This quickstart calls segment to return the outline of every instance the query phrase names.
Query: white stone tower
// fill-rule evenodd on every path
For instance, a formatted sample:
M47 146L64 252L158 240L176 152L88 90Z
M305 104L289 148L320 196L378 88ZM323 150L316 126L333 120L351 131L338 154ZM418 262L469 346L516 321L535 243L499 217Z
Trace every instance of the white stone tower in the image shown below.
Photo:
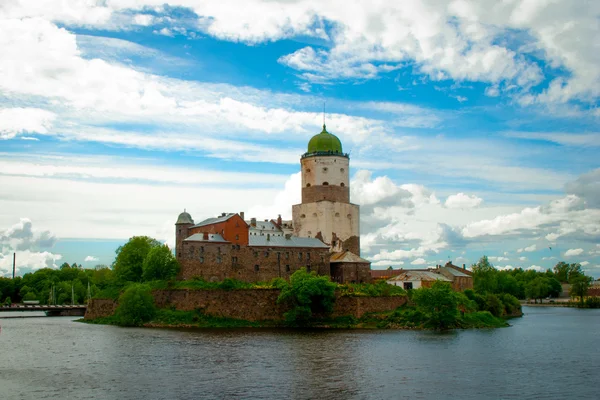
M323 131L310 139L308 146L308 150L301 158L302 186L302 203L292 206L294 232L296 236L304 237L317 237L330 246L332 252L349 251L360 256L359 227L359 206L350 203L349 178L349 155L342 152L342 144L336 136L329 133L323 124Z

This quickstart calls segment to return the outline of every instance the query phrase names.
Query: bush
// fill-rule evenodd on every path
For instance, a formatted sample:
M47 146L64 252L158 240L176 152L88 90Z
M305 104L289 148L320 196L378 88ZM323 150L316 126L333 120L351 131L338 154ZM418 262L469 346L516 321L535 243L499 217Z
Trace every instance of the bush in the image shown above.
M317 276L315 271L309 273L303 268L294 273L290 278L290 283L283 287L276 303L288 304L292 309L284 314L288 323L303 325L309 322L313 314L327 315L332 311L335 300L335 294L336 284L331 282L327 276Z
M511 315L517 313L521 311L521 305L519 301L515 296L505 293L501 295L501 300L504 306L505 311L507 315Z
M6 297L6 299L4 301L4 305L9 306L12 304L12 301L10 297Z
M406 291L399 286L391 285L384 281L380 281L372 284L371 283L349 284L338 285L338 289L342 296L355 297L381 297L402 296L406 295Z
M600 308L600 297L595 296L593 297L588 297L585 301L585 307L588 308Z
M458 299L456 293L452 289L449 283L437 281L429 288L420 288L413 291L412 298L417 308L426 318L424 326L430 328L438 330L443 330L455 327L458 319Z
M126 326L140 326L146 322L152 320L156 313L156 309L154 304L154 300L151 294L150 288L146 285L138 284L134 284L129 286L119 298L119 306L117 307L116 314L121 325Z
M503 314L504 310L504 305L500 299L495 295L490 293L486 297L486 311L489 311L492 315L496 317L500 317Z

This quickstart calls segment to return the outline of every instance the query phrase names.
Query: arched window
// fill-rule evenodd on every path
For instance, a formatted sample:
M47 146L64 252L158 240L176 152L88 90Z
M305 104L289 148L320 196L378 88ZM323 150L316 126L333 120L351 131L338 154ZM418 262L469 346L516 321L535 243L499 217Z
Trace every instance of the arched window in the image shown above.
M340 171L342 173L344 173L345 170L343 169L345 168L341 168Z
M326 186L330 184L327 182L323 182L323 186Z
M342 182L340 185L341 187L345 187L345 183Z
M300 214L302 215L299 217L304 218L306 217L305 214Z
M327 169L329 168L325 167L321 170L325 173L329 170Z
M312 184L308 183L307 182L306 187L310 187L311 185Z

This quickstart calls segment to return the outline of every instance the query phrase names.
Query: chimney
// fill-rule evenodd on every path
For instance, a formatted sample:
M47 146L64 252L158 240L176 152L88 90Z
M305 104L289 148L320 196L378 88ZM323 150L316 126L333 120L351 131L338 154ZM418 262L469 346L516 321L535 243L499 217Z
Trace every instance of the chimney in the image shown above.
M240 217L244 220L245 216L245 214L243 211L239 213Z
M249 224L253 227L256 227L256 218L251 218L251 223Z
M227 216L226 215L226 214L224 211L221 215L221 217Z
M208 232L204 232L203 235L203 240L209 240L209 236Z
M270 234L267 234L267 241L270 241Z
M463 264L463 269L467 270L466 269L466 264Z
M277 224L280 228L282 224L282 219L280 214L279 213L277 220Z

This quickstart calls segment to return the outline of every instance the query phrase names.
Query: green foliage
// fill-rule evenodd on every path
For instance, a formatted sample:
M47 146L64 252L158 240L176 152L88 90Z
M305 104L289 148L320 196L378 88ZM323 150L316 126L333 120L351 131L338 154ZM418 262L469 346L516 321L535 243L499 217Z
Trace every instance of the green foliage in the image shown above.
M167 245L160 245L162 246L152 247L149 251L143 262L143 272L142 277L144 281L159 280L168 280L175 277L179 271L179 264L171 251Z
M425 317L425 326L437 330L445 330L455 327L458 319L458 299L455 292L452 289L449 283L437 281L429 288L420 288L413 291L412 299L418 309Z
M593 297L588 297L585 301L585 305L584 303L585 308L600 308L600 297L595 296Z
M290 308L284 315L288 323L302 325L308 323L313 314L327 315L332 311L335 300L335 294L336 284L331 282L328 276L317 276L315 271L309 273L303 268L294 273L290 278L289 284L283 287L278 298L277 303L289 304Z
M513 315L521 312L521 305L518 299L514 296L510 294L506 293L503 294L499 296L504 306L504 310L507 315Z
M539 276L527 283L525 287L525 293L528 298L533 299L542 299L548 296L550 292L551 287L550 286L549 280L547 277Z
M134 236L124 245L119 247L116 251L117 256L113 264L113 268L116 275L119 280L124 281L139 282L142 278L144 261L152 248L159 247L162 245L157 240L146 236Z
M29 291L24 297L23 295L23 301L32 301L37 300L37 296L36 295L33 291Z
M118 317L120 324L124 326L139 326L151 320L156 315L156 310L150 288L146 285L140 284L134 284L129 286L119 298L119 305L115 313Z
M493 316L490 312L486 311L480 311L462 315L457 324L459 328L464 329L468 329L495 328L505 327L509 325L503 319Z
M12 303L12 301L10 297L6 297L3 304L6 306L10 306Z
M584 274L579 263L572 263L570 264L562 261L557 263L553 269L554 273L554 276L559 282L566 283L570 282L573 279L578 276L584 275Z
M384 281L380 281L375 283L362 283L354 284L350 283L346 284L338 285L338 289L342 296L355 297L361 297L365 296L372 297L380 297L403 296L407 295L406 291L399 286L391 285Z
M584 306L584 298L593 279L594 278L583 275L573 275L569 283L571 284L570 295L572 297L580 297L580 306Z
M489 311L493 316L498 317L502 316L504 312L504 305L500 299L495 294L489 293L488 293L486 297L486 311Z

